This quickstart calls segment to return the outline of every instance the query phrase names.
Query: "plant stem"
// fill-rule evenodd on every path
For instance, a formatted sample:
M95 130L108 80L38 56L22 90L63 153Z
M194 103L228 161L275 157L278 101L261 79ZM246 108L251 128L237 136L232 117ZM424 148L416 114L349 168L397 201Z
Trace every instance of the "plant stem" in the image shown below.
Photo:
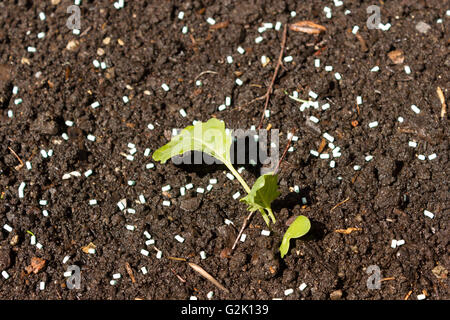
M240 175L235 169L231 163L226 161L224 163L241 184L247 193L248 195L251 191L251 189L250 188Z

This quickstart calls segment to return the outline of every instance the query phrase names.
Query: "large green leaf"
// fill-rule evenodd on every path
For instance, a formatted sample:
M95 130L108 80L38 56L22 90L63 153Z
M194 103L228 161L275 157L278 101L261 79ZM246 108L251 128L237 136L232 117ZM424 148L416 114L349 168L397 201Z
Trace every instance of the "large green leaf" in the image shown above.
M288 229L283 237L282 242L279 249L282 259L286 255L289 249L290 244L290 240L301 237L307 233L310 229L311 225L309 219L304 216L298 216L294 222L292 222Z
M269 225L269 220L265 211L266 210L272 220L275 224L276 220L271 209L271 204L280 194L278 190L277 175L270 174L266 174L259 177L254 184L249 194L245 197L240 200L248 204L248 210L252 212L258 210L260 211L267 225Z
M197 123L193 126L189 126L184 129L177 135L173 137L170 142L155 151L153 155L153 159L164 163L171 158L189 151L197 151L204 152L225 163L225 162L230 163L230 149L232 142L231 134L226 131L224 122L218 119L212 118L205 123L201 122Z

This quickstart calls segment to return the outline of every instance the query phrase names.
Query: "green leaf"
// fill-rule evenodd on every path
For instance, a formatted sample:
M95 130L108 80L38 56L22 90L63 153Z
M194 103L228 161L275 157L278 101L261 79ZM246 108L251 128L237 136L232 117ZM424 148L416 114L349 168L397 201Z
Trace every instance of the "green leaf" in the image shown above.
M282 258L286 255L289 249L290 244L290 240L301 237L306 234L307 234L311 226L310 221L307 217L303 216L298 216L294 222L293 221L284 235L279 250Z
M224 122L218 119L212 118L205 123L201 122L197 123L193 126L189 126L184 129L177 135L172 138L171 141L154 152L153 157L154 161L160 161L164 163L171 158L189 151L198 151L206 153L227 164L230 164L230 149L232 142L231 134L226 131Z
M268 213L274 224L276 220L271 209L271 204L280 194L278 191L278 186L277 182L278 178L277 175L270 174L266 174L261 176L257 179L248 195L240 200L248 204L248 210L252 212L258 210L260 211L267 225L269 225L269 220L265 211Z

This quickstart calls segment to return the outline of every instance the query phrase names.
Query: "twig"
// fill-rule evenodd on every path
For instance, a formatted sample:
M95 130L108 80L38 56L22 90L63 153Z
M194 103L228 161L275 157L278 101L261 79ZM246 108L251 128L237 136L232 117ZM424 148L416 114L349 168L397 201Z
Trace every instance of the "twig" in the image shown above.
M281 158L280 159L273 173L275 175L278 171L282 161L283 161L288 150L290 146L294 135L296 131L295 127L291 132L291 137L289 139L287 146L286 146Z
M442 106L441 111L441 119L444 119L445 116L447 111L447 105L446 107L445 97L441 88L439 87L437 87L437 93L440 100Z
M348 196L346 199L340 202L333 207L330 211L330 212L332 211L343 204L347 202L350 198Z
M248 223L252 217L255 211L252 211L245 219L237 237L236 238L233 245L231 249L231 253L235 248L240 238Z
M182 278L182 277L177 274L173 268L170 269L174 274L182 283L186 283L186 280Z
M17 171L21 169L24 165L23 161L21 159L17 154L12 148L8 147L8 148L11 152L18 160L20 163L21 164L15 167L15 168Z
M195 77L194 81L195 81L200 77L205 74L217 74L219 73L214 71L208 70L201 72L200 74Z
M265 114L265 112L268 106L270 98L277 75L279 70L283 63L282 62L283 55L285 47L287 35L287 25L284 26L284 27L282 40L280 53L279 56L277 64L273 75L272 80L267 91L265 95L265 99L266 99L263 112L260 121L258 128L258 130L261 129L263 122Z
M126 270L132 281L132 283L136 283L136 280L133 274L132 268L131 267L129 263L127 261L125 265Z
M188 265L206 279L208 280L215 285L215 286L224 291L227 293L230 291L223 286L213 277L207 272L202 268L196 264L189 262Z

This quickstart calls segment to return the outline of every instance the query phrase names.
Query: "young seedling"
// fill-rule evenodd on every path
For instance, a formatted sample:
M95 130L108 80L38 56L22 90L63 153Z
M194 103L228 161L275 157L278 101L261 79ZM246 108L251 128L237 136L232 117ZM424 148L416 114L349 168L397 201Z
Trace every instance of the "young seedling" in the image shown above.
M205 123L199 122L192 126L188 126L177 135L172 137L171 141L154 152L153 159L164 163L173 157L181 155L189 151L197 151L206 153L222 162L238 180L248 195L239 200L246 203L250 212L259 211L267 225L270 225L270 221L275 224L276 219L271 208L271 204L280 194L278 190L278 177L276 173L280 162L274 172L260 176L251 189L232 164L230 148L232 144L232 137L229 131L225 129L225 122L212 118ZM299 237L307 233L310 227L309 219L302 216L293 222L284 236L280 250L282 257L287 253L290 239Z
M248 210L252 212L258 209L267 225L276 221L270 204L279 196L277 178L277 174L266 174L259 177L251 189L242 177L232 165L230 148L233 140L230 132L226 130L224 122L214 118L212 118L205 123L201 122L197 123L193 126L189 126L184 129L177 135L172 138L171 141L154 152L153 159L162 163L175 156L184 154L189 151L197 151L206 153L222 162L238 180L248 195L240 200L244 202L248 205Z
M298 216L295 221L291 223L288 229L283 237L282 242L279 249L282 259L286 255L289 249L290 244L290 240L301 237L307 233L310 229L311 225L309 219L304 216Z

